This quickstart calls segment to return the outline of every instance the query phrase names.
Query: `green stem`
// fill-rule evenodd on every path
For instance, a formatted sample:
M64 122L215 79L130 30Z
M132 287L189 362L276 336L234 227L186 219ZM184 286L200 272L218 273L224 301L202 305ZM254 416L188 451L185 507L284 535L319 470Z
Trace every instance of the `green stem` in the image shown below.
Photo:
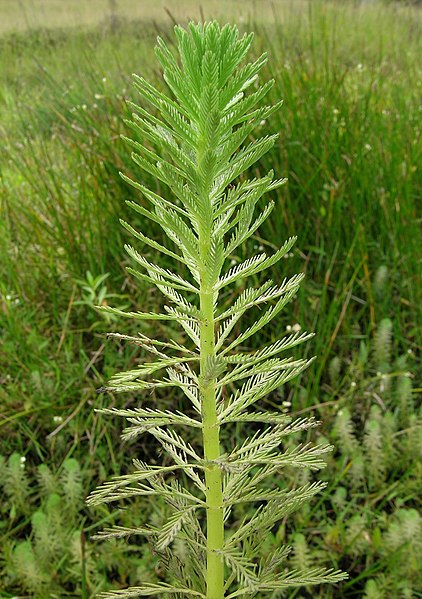
M209 289L204 289L201 284L200 297L201 314L200 337L200 391L202 407L203 436L204 454L205 460L214 461L220 456L219 432L220 428L217 421L215 378L210 373L210 367L215 356L214 314L213 299L213 291ZM224 562L221 552L224 542L223 494L222 489L222 473L220 467L215 464L210 464L205 472L207 513L207 599L224 599Z

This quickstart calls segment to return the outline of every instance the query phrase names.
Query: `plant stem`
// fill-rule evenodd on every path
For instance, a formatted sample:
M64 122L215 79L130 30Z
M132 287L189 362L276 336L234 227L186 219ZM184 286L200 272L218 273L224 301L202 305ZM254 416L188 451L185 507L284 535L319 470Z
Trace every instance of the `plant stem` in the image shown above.
M201 321L200 328L200 391L202 410L204 457L208 461L216 460L220 455L219 432L220 428L217 421L215 378L209 373L212 366L212 360L215 356L213 289L205 288L201 285L200 294ZM224 599L224 564L221 552L224 542L223 496L222 489L222 475L220 467L215 464L210 464L205 471L207 513L207 599Z

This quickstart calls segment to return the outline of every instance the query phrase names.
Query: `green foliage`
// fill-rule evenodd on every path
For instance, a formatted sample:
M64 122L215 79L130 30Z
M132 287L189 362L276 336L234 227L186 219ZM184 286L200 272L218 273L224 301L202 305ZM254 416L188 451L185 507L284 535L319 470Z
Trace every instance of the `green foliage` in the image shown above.
M1 483L6 498L1 504L3 537L0 552L0 579L2 583L2 591L22 592L34 599L45 599L49 597L77 596L87 599L112 584L108 574L113 571L127 577L126 569L131 562L132 547L117 539L106 547L93 547L87 540L83 528L88 517L84 503L84 489L89 483L87 477L83 477L79 463L73 458L66 459L58 472L54 472L45 464L40 464L34 472L26 467L20 455L14 454L7 460L2 460L3 465ZM137 560L133 565L134 571L154 580L153 561L146 553L141 561ZM17 463L19 478L11 476ZM125 518L125 525L130 526L131 518ZM22 499L22 490L26 493L24 503ZM110 518L110 514L103 512L103 517ZM8 527L3 530L8 518ZM15 528L18 522L18 532Z
M117 319L114 315L97 309L97 306L106 306L118 299L122 299L124 296L113 293L109 293L106 285L104 284L111 273L107 273L94 277L90 271L86 271L86 279L76 279L76 283L81 289L83 293L81 299L75 301L75 305L85 305L101 314L108 324L109 324ZM121 309L125 309L129 306L126 304L122 304L117 308ZM98 321L95 321L93 327L98 326Z
M32 545L29 541L23 541L17 545L13 553L12 564L12 569L17 578L21 580L25 589L35 597L42 597L46 590L47 576L45 571L41 570L36 558Z
M406 591L406 571L393 554L379 550L390 521L400 508L420 509L422 432L418 383L421 379L417 353L421 344L420 309L420 226L417 201L421 194L419 163L421 11L393 3L320 2L276 3L255 3L255 22L252 2L245 1L235 15L238 23L243 15L255 32L254 49L270 50L270 60L262 69L263 77L277 80L267 97L270 104L284 98L284 108L258 127L259 136L281 131L280 142L250 170L250 176L259 176L271 169L288 177L290 183L270 193L276 208L245 246L236 249L231 260L238 264L257 251L271 252L288 236L300 232L300 251L292 249L281 263L272 267L271 278L282 280L284 270L299 272L306 264L306 275L296 298L278 316L279 327L263 327L255 344L274 343L288 325L318 331L318 336L297 350L318 355L291 390L285 387L265 399L265 408L283 405L283 410L318 410L317 417L327 424L317 441L336 445L336 454L327 454L329 487L321 502L297 511L267 539L287 544L299 533L305 535L312 560L347 570L352 578L347 583L286 592L284 596L345 599L363 596L369 579L379 597L420 596L418 576ZM115 226L118 214L144 232L142 217L122 205L122 198L135 199L117 170L136 176L126 146L117 140L127 129L119 115L130 115L124 99L134 100L135 94L125 75L136 71L160 87L152 50L158 27L163 38L170 40L167 14L153 23L123 19L112 33L105 23L95 28L62 28L64 7L60 6L60 29L29 30L0 38L1 69L0 226L0 433L3 455L27 455L31 509L21 513L5 493L0 500L0 546L5 553L9 543L31 538L30 515L41 508L37 498L61 493L57 468L71 451L81 465L84 489L130 468L134 449L118 440L119 421L94 414L92 408L108 405L110 399L96 396L95 389L117 371L135 368L139 358L136 345L104 344L98 335L110 328L106 320L111 314L93 312L91 294L83 289L89 270L95 279L108 271L111 276L96 289L125 296L107 303L130 304L130 310L157 311L161 299L144 285L136 287L125 272L120 248L126 231ZM93 571L102 563L103 588L120 588L154 578L156 563L147 553L108 543L89 551ZM388 436L383 453L387 468L378 486L369 476L368 461L361 452L371 403L380 406ZM394 322L388 378L378 376L372 335L384 317ZM184 339L171 321L120 321L112 328L131 327L130 333ZM343 526L354 513L365 514L366 555L354 555ZM347 409L360 451L349 454L333 431L337 411ZM157 527L169 515L161 504L145 499L135 511L152 517ZM32 473L30 464L44 461L57 480L47 489ZM2 570L0 588L4 596L28 596L16 579L6 578ZM284 471L279 486L303 484L314 478L294 469ZM157 409L166 410L168 400L179 401L169 389L150 395ZM157 446L140 437L137 451L150 460L157 460ZM81 509L75 533L103 516ZM159 194L164 187L145 172L141 182ZM159 225L150 222L148 237L165 244ZM73 581L66 591L81 587L81 566L73 565ZM234 302L241 281L223 291L228 302ZM68 570L58 568L55 578L62 587L69 583ZM130 521L128 510L120 512L121 524L128 528L144 524ZM142 248L149 262L159 261L154 247ZM235 446L242 432L229 433L226 442ZM172 548L184 557L184 545L176 540ZM86 15L76 1L65 8ZM245 515L246 507L235 506L239 522ZM265 273L257 273L255 285L265 284ZM213 15L207 2L202 8L206 17ZM227 19L228 5L217 4ZM312 430L303 441L315 439ZM25 11L31 22L32 6Z
M131 157L138 166L166 185L171 194L158 194L123 175L124 179L143 194L149 207L129 202L135 211L160 226L173 245L160 245L123 221L124 227L142 242L183 265L182 275L149 261L128 244L125 249L142 270L127 269L139 280L155 285L170 303L162 314L130 312L104 307L108 313L124 315L137 320L167 320L176 322L186 333L186 345L178 345L172 337L157 341L140 334L130 340L153 355L157 361L145 361L134 369L113 376L104 390L120 393L174 387L186 396L182 411L160 411L150 407L114 408L102 412L127 418L129 424L122 436L126 440L150 433L171 460L160 465L134 460L135 470L99 487L88 500L93 505L139 496L161 496L171 510L164 524L136 529L135 533L147 536L167 569L169 582L133 587L125 591L104 593L102 597L126 597L156 594L193 595L214 599L263 596L292 587L341 581L345 574L314 566L286 571L284 561L291 548L282 546L269 557L262 553L263 544L275 525L324 488L320 483L308 483L296 488L268 489L266 482L287 467L320 469L325 465L322 456L332 449L329 445L288 445L284 437L315 427L315 419L292 419L279 411L262 410L259 402L303 371L312 361L278 356L309 339L310 334L296 332L251 352L246 341L270 323L297 293L302 275L283 280L281 285L269 280L256 288L244 282L274 265L290 251L296 239L292 237L270 256L263 252L227 268L226 263L236 249L252 236L275 206L270 200L257 217L254 210L264 194L280 187L286 180L275 180L272 170L259 179L237 179L275 145L276 135L263 136L247 144L248 138L258 124L280 108L281 104L256 107L275 82L259 83L258 74L267 59L265 53L252 63L242 64L252 42L252 35L239 36L238 28L214 22L175 28L179 57L175 57L160 37L156 49L170 97L136 75L135 86L157 114L133 104L133 120L128 122L141 142L125 139L135 150ZM244 423L257 425L253 435L244 427L244 439L232 449L223 444L223 430ZM232 517L235 504L261 504L240 522ZM255 320L234 337L232 333L246 312L260 307ZM171 557L171 546L176 539L184 542L184 561L176 562ZM222 299L221 291L237 282L238 294L232 306ZM167 374L162 378L147 378L162 370ZM193 433L202 428L202 439ZM178 469L183 476L173 478ZM207 524L202 525L204 510Z
M388 278L388 267L382 264L376 271L374 278L373 284L374 294L377 300L379 301L383 299L387 290Z
M324 497L325 505L321 503L312 513L295 519L300 556L304 546L300 531L319 523L306 547L306 557L311 560L325 554L329 547L334 566L352 563L363 572L362 578L345 584L344 593L362 592L365 598L380 597L417 597L422 591L422 576L421 521L417 498L421 492L420 436L422 432L421 408L415 410L411 374L407 370L407 357L401 355L394 365L390 357L393 350L392 339L388 333L389 348L383 355L383 362L389 375L390 385L385 385L385 375L379 372L379 336L378 332L363 352L361 343L342 370L346 370L344 387L338 392L337 384L331 389L337 403L335 426L318 442L334 442L337 454L329 462L328 469L342 484L333 495ZM340 597L328 587L315 596L329 598ZM380 329L389 331L391 323L381 319ZM370 355L371 359L360 366L361 354ZM401 476L400 485L395 481ZM363 587L358 586L363 579Z
M18 511L26 512L27 508L27 501L29 493L29 486L25 471L25 464L26 458L15 452L9 458L7 462L2 458L0 477L0 483L3 487L6 495L10 501L10 517L13 521Z
M392 329L392 321L387 318L380 321L375 337L374 350L374 360L377 367L380 372L383 373L387 372L391 359Z
M374 580L370 580L366 583L365 588L365 592L364 599L383 599L385 596L382 590L381 589Z

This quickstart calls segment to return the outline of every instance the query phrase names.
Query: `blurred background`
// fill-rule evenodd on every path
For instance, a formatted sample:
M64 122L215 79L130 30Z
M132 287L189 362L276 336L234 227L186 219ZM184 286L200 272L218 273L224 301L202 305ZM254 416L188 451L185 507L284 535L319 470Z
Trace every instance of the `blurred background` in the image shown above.
M141 356L132 347L106 341L105 332L150 333L150 324L138 325L95 311L99 304L152 312L162 301L152 289L138 285L124 270L130 264L122 248L128 236L118 223L119 216L142 228L134 213L128 215L125 199L143 200L119 178L119 170L161 192L159 184L132 164L129 149L119 137L128 131L123 121L130 114L126 100L138 101L130 80L133 71L163 88L153 50L157 34L173 45L173 24L213 18L236 23L242 31L255 31L253 54L267 51L270 59L262 77L276 79L269 102L284 98L284 107L255 133L281 131L277 145L250 174L263 174L273 167L277 177L288 176L288 184L271 194L277 207L249 244L232 257L239 262L261 245L272 252L290 235L298 235L297 248L270 273L275 282L302 270L307 275L299 296L257 342L264 344L292 329L315 330L316 336L300 353L319 357L302 377L267 399L267 407L322 419L323 425L306 438L294 437L294 443L326 439L336 447L321 477L329 482L325 493L281 525L268 540L268 550L288 541L294 548L285 565L291 568L321 565L348 570L351 579L335 587L293 590L285 597L392 599L422 597L421 447L422 425L418 355L421 345L421 96L421 5L382 1L260 0L149 1L145 0L0 0L0 464L0 598L90 598L101 590L160 579L164 575L149 548L138 540L97 543L90 538L99 527L113 524L138 525L149 517L161 522L164 506L137 500L130 509L115 511L115 506L87 509L83 500L101 480L130 470L132 457L158 459L148 438L131 445L120 442L121 421L93 412L96 407L137 404L140 397L97 395L96 391L114 372L135 365ZM179 329L155 322L153 336L184 341ZM286 471L276 484L282 487L310 479L312 474ZM182 402L176 394L149 397L159 407ZM160 242L161 231L148 223L152 235ZM164 261L144 246L148 259ZM236 444L235 433L225 443Z

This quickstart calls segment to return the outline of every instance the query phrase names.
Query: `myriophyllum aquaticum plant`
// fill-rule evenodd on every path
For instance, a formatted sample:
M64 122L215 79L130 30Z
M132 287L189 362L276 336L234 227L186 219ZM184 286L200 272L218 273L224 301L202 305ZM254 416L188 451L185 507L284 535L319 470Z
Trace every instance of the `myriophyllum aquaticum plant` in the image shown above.
M287 571L288 546L262 551L276 524L326 486L318 481L289 490L276 483L284 467L319 469L324 465L323 456L331 447L304 445L282 447L287 435L316 426L315 419L293 419L279 411L265 411L260 401L303 371L310 361L285 357L286 351L308 340L312 335L298 332L282 336L258 350L248 350L248 341L271 322L277 331L277 316L298 291L302 274L277 283L267 279L253 286L247 281L274 265L293 248L294 237L271 255L261 253L233 266L234 251L256 232L275 206L268 199L259 213L254 212L262 197L285 183L271 172L260 178L246 179L245 172L274 146L277 134L250 140L255 128L282 105L262 106L262 101L274 82L259 83L258 74L266 61L265 53L254 62L244 63L253 35L240 36L236 26L208 23L175 28L178 45L178 58L159 38L156 50L169 94L158 90L138 75L134 78L144 106L134 106L132 127L137 140L127 140L134 150L133 159L138 166L168 187L160 195L123 175L124 179L140 191L147 204L128 203L143 219L145 231L149 219L160 226L171 243L163 245L123 221L123 226L139 241L168 257L164 268L130 246L125 249L141 270L127 269L143 284L152 283L165 297L164 314L132 312L124 314L132 319L173 321L184 330L185 345L173 339L151 339L142 334L136 337L112 333L115 338L132 341L154 358L113 377L105 389L114 392L139 393L140 406L127 409L112 408L102 412L126 418L130 425L123 431L123 439L133 439L143 434L153 435L167 456L166 465L156 466L134 459L134 472L100 486L89 499L91 505L138 496L158 497L167 505L168 519L161 525L146 525L139 529L110 528L99 534L104 537L144 534L168 570L165 582L140 584L130 589L103 593L103 598L149 596L194 596L208 599L270 597L290 587L340 581L345 574L320 568ZM158 410L151 402L151 389L175 389L184 395L184 411L168 409ZM230 306L223 300L234 285L237 298ZM246 434L233 446L233 427ZM242 316L254 310L255 319L242 326ZM239 518L239 504L248 504ZM123 314L120 309L104 308L115 314Z

